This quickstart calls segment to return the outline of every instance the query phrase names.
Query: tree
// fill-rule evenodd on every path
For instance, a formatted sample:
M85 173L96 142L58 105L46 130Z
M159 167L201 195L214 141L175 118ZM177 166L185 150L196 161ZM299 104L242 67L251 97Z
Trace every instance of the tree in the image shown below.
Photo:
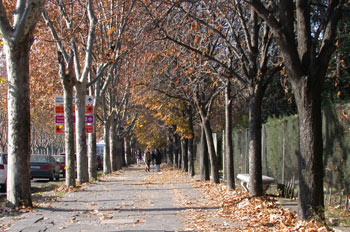
M102 77L92 81L91 76L93 75L89 75L89 83L91 83L89 87L89 95L94 96L93 107L93 115L94 119L98 118L97 117L97 113L98 107L101 103L101 98L104 94L108 85L110 78L104 79ZM97 121L98 120L94 120L93 127L93 132L88 134L88 167L89 179L97 179L96 155L97 129ZM100 77L106 68L107 64L97 67L96 71L92 66L91 71L96 77Z
M88 84L88 77L92 60L93 47L95 36L95 31L97 19L94 13L94 5L92 1L88 0L86 6L79 2L72 2L56 1L58 10L66 30L70 32L68 35L70 40L68 45L62 38L66 36L63 30L61 39L57 33L61 28L61 24L53 24L46 11L43 16L55 41L59 51L58 58L60 66L62 83L65 90L65 99L68 101L65 109L66 134L67 139L66 144L70 144L66 151L70 153L66 156L71 160L70 163L74 160L74 154L71 149L72 149L73 128L70 120L72 120L71 104L72 86L74 87L76 95L76 124L77 176L79 182L82 183L89 181L88 172L87 151L85 125L85 100ZM78 45L78 38L77 33L86 34L86 41L83 35L81 43L85 45L84 48ZM81 27L79 31L74 28L75 24ZM86 15L79 10L86 8ZM70 54L66 50L66 46L70 50ZM67 67L69 73L64 73ZM83 23L78 23L81 19ZM72 171L71 175L75 174ZM80 61L84 59L83 63Z
M220 89L210 75L202 77L200 72L206 73L206 68L201 69L202 65L200 57L194 53L188 52L185 48L180 47L168 40L154 40L145 56L147 64L146 70L144 74L145 84L151 92L158 92L153 94L155 96L150 108L154 110L156 115L169 127L169 131L176 128L174 132L180 136L181 151L181 155L178 160L176 149L172 148L168 150L175 150L174 155L174 165L177 167L182 167L184 171L189 171L189 175L193 175L193 161L194 117L199 111L195 100L195 96L198 91L201 96L200 100L198 101L200 105L204 104L205 112L208 113L208 120L212 117L211 110L212 103L221 90L215 91L216 88ZM213 182L218 181L218 164L213 142L212 133L208 137L212 146L212 163L215 168L211 169L213 173ZM210 103L206 107L206 100ZM210 126L210 123L205 126ZM176 136L174 142L176 143Z
M117 62L115 66L114 65L108 74L112 76L110 84L106 91L104 96L102 96L102 111L99 117L104 127L104 140L105 144L104 151L104 173L108 173L120 169L122 165L125 165L125 157L119 157L124 159L118 160L117 147L117 142L129 134L133 127L136 117L136 116L129 112L130 102L129 104L130 96L130 81L131 77L125 74L125 79L119 72L121 63Z
M55 114L54 100L52 96L62 95L62 90L58 78L52 78L57 75L58 66L57 66L56 49L50 44L51 36L46 31L47 28L43 20L40 20L36 28L34 36L37 38L37 42L31 47L30 62L30 97L31 119L31 139L32 153L43 152L50 154L54 154L58 152L63 152L64 146L60 143L64 140L60 134L55 133L55 123L53 119ZM57 147L57 145L62 147Z
M30 112L29 89L29 54L31 46L34 41L33 33L46 0L18 0L15 7L13 2L9 2L4 5L0 0L0 33L3 39L6 56L7 71L8 77L8 109L9 115L8 120L8 168L9 170L7 180L7 199L15 206L32 206L30 186L29 164L30 154ZM13 15L8 12L15 10ZM11 14L14 18L8 18Z
M98 1L98 9L97 16L100 22L97 28L96 48L94 53L94 57L103 57L110 62L110 66L105 76L99 81L90 86L95 89L90 92L96 92L97 104L104 104L102 112L99 116L104 126L105 134L108 138L105 137L105 149L106 149L104 162L106 163L104 171L106 173L117 170L116 139L116 112L123 106L124 102L119 105L120 101L123 97L119 98L118 92L125 93L123 87L128 85L122 82L121 74L119 74L121 67L127 63L130 63L127 57L129 53L133 50L133 46L135 34L133 34L137 29L133 27L134 21L138 21L135 5L137 1L115 0L111 1ZM93 154L92 147L94 146L89 146L89 154ZM90 156L89 160L94 160Z
M322 126L321 113L321 87L325 77L331 57L335 49L335 38L337 25L341 15L341 8L345 5L344 1L338 0L323 1L317 2L300 0L294 1L290 0L272 1L265 5L262 1L256 0L246 0L265 21L269 25L276 40L279 46L290 81L293 89L299 116L300 138L299 173L299 205L300 211L299 215L304 219L315 217L324 218L324 203L323 180L324 173L323 160ZM318 19L312 16L313 14L318 14Z
M229 1L211 2L199 1L185 2L177 1L170 4L167 10L160 16L156 13L152 14L154 24L159 30L160 36L173 42L201 56L204 61L203 66L211 67L211 73L216 73L216 80L224 83L226 87L226 94L230 93L232 83L236 89L244 89L249 105L249 130L250 182L250 196L259 196L263 195L262 186L261 141L261 104L266 87L275 73L281 69L276 52L274 48L269 27L257 17L257 14L241 1ZM227 116L226 121L227 125L226 132L226 156L229 161L228 176L229 187L234 188L234 182L233 157L231 132L232 126L230 113L232 96L227 96L226 105Z

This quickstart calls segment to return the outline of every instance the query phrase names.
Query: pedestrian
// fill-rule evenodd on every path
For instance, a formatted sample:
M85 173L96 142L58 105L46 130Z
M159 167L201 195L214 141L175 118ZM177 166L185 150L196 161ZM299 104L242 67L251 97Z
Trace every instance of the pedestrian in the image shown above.
M144 159L146 168L145 169L146 173L148 171L149 173L150 169L151 159L152 159L151 152L148 147L147 150L146 149Z
M141 163L142 159L142 153L140 149L139 148L137 155L137 165L138 167Z
M157 150L153 150L151 151L151 155L152 159L151 157L152 162L152 166L156 165L155 164L155 160L156 154L155 155L156 151Z
M155 150L155 156L156 168L157 172L160 172L160 166L162 159L162 154L158 148Z

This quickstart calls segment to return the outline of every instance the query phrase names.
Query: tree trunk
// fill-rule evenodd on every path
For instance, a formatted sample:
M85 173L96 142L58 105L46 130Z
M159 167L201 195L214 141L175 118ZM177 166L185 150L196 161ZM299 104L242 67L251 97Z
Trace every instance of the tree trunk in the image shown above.
M130 149L131 159L130 159L132 164L136 164L136 157L137 151L136 144L136 140L134 136L131 136L130 139Z
M319 85L313 86L311 82L306 80L314 80L319 77L302 77L299 82L294 82L293 90L295 91L295 97L299 115L300 143L299 168L299 198L300 210L299 214L304 218L309 218L315 215L323 217L324 213L323 169L324 171L323 162L322 124L321 115L321 89Z
M125 154L125 144L124 137L119 137L118 139L119 153L120 151L121 164L122 166L120 167L125 167L127 166Z
M192 138L190 139L188 139L188 173L192 178L195 174L194 165L194 139Z
M7 200L15 206L32 206L31 194L30 171L29 163L30 157L30 109L29 86L29 52L33 39L29 38L28 40L21 43L13 44L9 44L5 41L5 49L7 66L8 86L8 166L7 189Z
M192 112L190 112L189 117L189 128L191 132L191 138L188 139L188 172L190 176L194 176L195 175L194 164L194 134L193 121L193 117Z
M209 159L208 149L206 140L205 131L203 127L202 125L200 143L200 147L199 152L200 152L199 156L200 162L200 179L203 181L210 180Z
M183 150L186 149L182 147L182 141L179 137L178 146L179 150L178 151L178 164L177 164L179 169L182 169L183 168L182 163L182 158Z
M104 122L104 139L105 147L104 145L103 163L103 170L104 174L107 174L111 173L111 169L110 154L110 146L109 141L110 143L109 137L110 135L109 130L110 124L110 120L108 120Z
M76 179L75 172L76 172L75 167L76 158L75 154L74 145L74 134L73 111L73 83L65 78L63 82L64 94L64 108L65 130L65 160L66 164L65 177L65 182L66 186L70 186L74 187L76 186L75 177Z
M89 134L88 135L88 164L89 178L95 180L97 179L97 167L96 148L96 129L95 131L96 127L94 123L94 132Z
M179 147L180 140L178 136L179 135L174 134L175 142L174 147L175 145L174 154L174 166L175 168L179 168L179 162L178 164L179 159L179 155L180 145Z
M231 83L228 79L227 87L226 85L225 92L225 145L225 152L225 159L227 183L229 189L235 189L234 165L233 149L232 130L232 100L230 99L231 93Z
M166 161L169 165L173 166L174 149L174 145L172 140L171 137L172 135L169 133L168 132L167 139L167 146L166 155L167 161Z
M117 171L117 149L116 132L116 126L115 121L113 118L110 127L109 134L110 132L110 156L111 170L112 172Z
M131 163L131 151L130 140L130 136L125 136L124 139L125 156L126 167L127 166L131 165L132 161Z
M121 170L124 165L125 165L124 152L124 143L123 138L122 138L118 136L116 136L117 146L117 170Z
M188 141L187 139L183 139L182 141L181 139L181 154L182 158L181 159L181 163L182 171L184 172L188 172Z
M86 89L86 84L78 81L75 85L76 95L76 116L75 114L76 122L76 139L77 161L77 179L79 183L84 183L89 181L88 177L88 173L87 150L86 138L85 123L85 103Z
M95 180L97 179L97 161L96 152L97 148L96 144L97 140L96 131L97 107L100 101L99 102L100 97L99 95L101 82L99 79L95 84L94 86L90 86L89 91L89 95L94 95L93 110L94 123L93 124L93 133L89 133L88 136L88 170L89 178ZM91 78L88 80L91 81Z
M324 219L323 164L322 130L320 102L321 104L321 89L332 55L335 50L336 30L345 5L344 1L329 1L326 5L327 9L326 13L319 18L321 24L315 28L310 24L312 17L312 9L310 1L281 1L279 7L281 12L278 24L272 13L265 9L260 1L249 1L249 3L269 25L279 47L294 93L299 115L300 139L299 174L299 195L300 211L298 215L304 219L316 218L320 219ZM317 40L312 39L315 30L322 29L320 34Z
M215 149L212 133L212 132L209 120L205 117L202 117L202 122L205 132L205 134L207 142L209 157L210 163L211 181L214 183L219 183L219 179L218 162L217 155Z
M249 172L250 176L249 183L249 196L263 196L262 172L261 149L261 126L262 128L261 119L261 104L263 93L262 89L258 84L253 92L252 90L249 105Z

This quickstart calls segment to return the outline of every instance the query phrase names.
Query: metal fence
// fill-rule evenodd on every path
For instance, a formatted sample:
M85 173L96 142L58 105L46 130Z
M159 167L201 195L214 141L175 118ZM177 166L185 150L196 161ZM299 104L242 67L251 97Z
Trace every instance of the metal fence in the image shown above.
M324 184L326 193L336 192L340 195L346 195L350 193L350 160L348 156L350 149L350 104L345 105L329 106L323 108L323 127L324 149L324 161L325 173ZM262 126L262 166L264 175L273 176L280 183L285 183L293 179L298 179L298 171L299 133L298 119L297 116L289 116L282 119L269 119L267 123ZM235 130L233 135L234 145L234 160L235 176L238 173L248 173L249 169L248 138L249 134L247 129Z

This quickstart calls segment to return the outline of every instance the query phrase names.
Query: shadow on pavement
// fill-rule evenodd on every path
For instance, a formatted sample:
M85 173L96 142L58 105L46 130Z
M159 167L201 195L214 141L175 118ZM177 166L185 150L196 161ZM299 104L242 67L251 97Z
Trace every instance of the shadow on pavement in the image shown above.
M216 210L222 208L220 207L183 207L163 208L135 208L129 209L117 208L112 208L92 209L79 209L75 208L67 209L54 208L48 207L49 208L43 207L35 207L35 209L45 210L55 212L73 212L77 211L82 212L90 212L95 210L102 211L110 211L129 212L152 212L156 211L160 212L169 211L174 211L193 210Z
M179 190L190 189L188 188L148 188L132 189L117 189L109 188L111 189L101 190L84 190L84 192L110 192L127 191L170 191L175 189Z

